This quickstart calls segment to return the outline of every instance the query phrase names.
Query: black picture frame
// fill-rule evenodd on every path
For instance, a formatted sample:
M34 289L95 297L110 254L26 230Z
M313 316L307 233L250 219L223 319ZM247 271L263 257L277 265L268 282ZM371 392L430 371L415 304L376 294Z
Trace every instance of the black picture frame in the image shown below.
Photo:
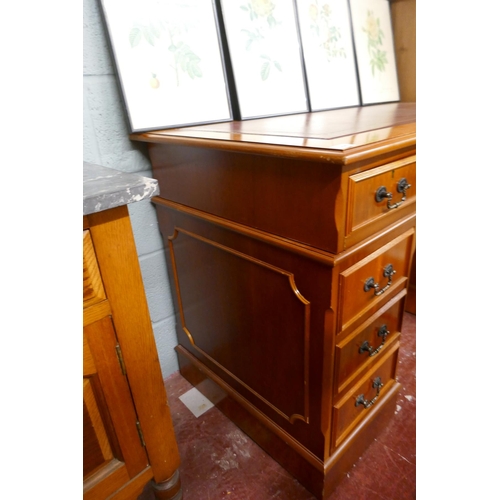
M121 93L127 116L130 132L137 132L218 122L233 120L233 115L216 8L214 0L162 0L158 1L144 0L100 0L101 9L112 53Z

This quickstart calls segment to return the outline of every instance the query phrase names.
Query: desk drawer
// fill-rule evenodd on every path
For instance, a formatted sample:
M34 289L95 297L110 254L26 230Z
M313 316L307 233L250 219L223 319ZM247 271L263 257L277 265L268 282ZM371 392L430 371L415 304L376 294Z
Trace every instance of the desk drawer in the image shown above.
M339 331L343 330L359 319L372 308L386 302L388 296L391 296L393 291L407 285L413 246L414 230L413 228L391 241L346 270L340 273L339 282L340 287L339 300Z
M371 369L366 374L363 378L334 405L333 409L334 431L332 438L332 448L337 447L357 425L359 425L376 405L379 400L395 381L396 372L399 349L399 343L395 343L386 353L386 355Z
M381 308L358 328L336 345L335 363L337 376L336 392L340 393L371 363L381 358L392 344L400 338L401 321L404 310L404 299L407 294L403 291Z
M348 191L346 225L346 240L357 240L361 237L367 237L388 224L393 222L405 214L409 209L414 210L416 199L416 155L397 161L350 176L348 183Z

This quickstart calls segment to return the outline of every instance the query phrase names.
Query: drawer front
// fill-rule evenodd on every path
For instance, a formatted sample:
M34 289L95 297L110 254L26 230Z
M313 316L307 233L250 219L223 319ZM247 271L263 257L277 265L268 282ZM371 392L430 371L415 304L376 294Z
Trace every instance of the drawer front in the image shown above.
M366 237L396 220L410 209L413 211L416 201L416 156L412 156L401 160L350 176L348 183L348 195L346 225L346 239L356 240L354 233L363 233L358 236Z
M385 302L392 292L406 286L408 282L409 269L413 247L414 229L412 228L346 270L340 273L339 280L339 320L338 331L345 329L358 320L373 307L378 306Z
M83 307L85 308L102 301L106 299L104 288L101 278L96 256L94 250L90 233L87 229L83 233Z
M404 311L404 299L406 295L404 290L380 309L365 322L347 337L337 344L335 361L337 377L337 383L336 392L340 393L371 363L380 358L400 337L401 322Z
M332 439L332 447L337 447L367 416L395 381L397 363L399 348L399 343L395 343L386 353L384 357L371 369L367 373L347 394L334 404L333 411L334 431Z

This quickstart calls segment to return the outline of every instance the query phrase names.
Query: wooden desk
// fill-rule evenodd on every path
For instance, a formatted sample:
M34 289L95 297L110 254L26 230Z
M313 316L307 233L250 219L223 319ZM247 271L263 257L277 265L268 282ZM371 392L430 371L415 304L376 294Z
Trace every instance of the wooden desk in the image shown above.
M224 412L320 499L326 498L391 417L400 385L397 381L399 341L415 241L416 199L416 128L414 104L389 104L134 134L131 139L148 142L154 177L159 181L161 196L153 198L166 247L177 315L178 355L182 374L194 385L206 378L202 389Z

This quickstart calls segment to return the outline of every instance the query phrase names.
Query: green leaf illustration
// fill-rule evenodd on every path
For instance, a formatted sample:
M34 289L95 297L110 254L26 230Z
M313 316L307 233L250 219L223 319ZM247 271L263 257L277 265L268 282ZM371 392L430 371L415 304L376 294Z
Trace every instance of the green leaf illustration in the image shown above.
M340 31L337 27L333 26L335 27L330 27L329 32L329 36L330 34L329 40L337 41L340 39L341 35Z
M153 37L160 38L160 36L161 34L159 29L152 23L149 26L149 30Z
M244 35L245 47L247 51L255 51L259 49L255 47L263 40L265 41L271 30L282 23L274 17L273 12L275 5L272 1L265 0L265 1L246 0L240 7L243 11L248 13L251 21L251 29L241 29L241 33ZM260 55L266 61L261 64L260 71L261 80L264 81L268 79L271 73L272 64L281 72L281 66L275 61L273 61L267 56Z
M240 8L246 12L248 12L252 21L257 18L257 16L253 9L252 5L250 3L246 5L241 5Z
M155 42L155 35L154 33L149 26L147 27L143 27L142 32L144 37L148 42L150 45L154 46Z
M192 79L203 78L203 72L200 65L201 59L198 55L194 53L190 46L178 39L183 36L185 31L184 27L166 20L156 19L147 25L143 24L137 24L130 30L128 38L132 49L137 46L144 40L152 46L154 46L157 39L161 37L163 32L167 31L166 35L170 42L168 49L172 55L173 60L170 66L174 69L177 86L181 85L180 74L182 71ZM158 88L159 83L154 73L151 79L155 82L149 84L154 88Z
M255 33L251 31L243 29L241 31L247 34L247 40L245 46L246 50L250 50L253 43L254 42L260 39L263 39L263 37L259 32Z
M267 61L263 63L261 69L261 78L264 82L269 77L271 66L269 62Z
M323 5L318 18L318 13L319 5L317 3L311 3L309 15L311 23L309 27L310 30L318 40L318 47L320 47L324 53L328 62L337 57L345 57L345 49L343 46L342 34L339 27L332 25L332 23L335 19L328 5L327 4Z
M272 28L277 25L277 22L275 18L271 13L267 18L268 25Z
M177 66L180 66L181 70L188 74L192 79L201 78L203 74L199 65L201 58L195 54L189 46L181 41L175 45L173 44L169 46L169 51L174 52L175 61Z
M137 27L135 27L131 29L129 36L129 41L132 48L136 47L140 42L142 38L142 34L141 30Z
M154 46L155 44L155 39L160 38L161 34L160 30L152 24L148 26L140 25L132 28L129 34L129 41L132 48L136 47L140 43L143 38L151 45Z
M376 70L383 72L385 71L385 65L388 64L387 56L385 51L379 50L383 43L384 34L381 28L380 18L375 18L373 11L367 11L366 25L361 29L367 34L368 42L368 50L370 57L370 62L372 74L374 77Z

